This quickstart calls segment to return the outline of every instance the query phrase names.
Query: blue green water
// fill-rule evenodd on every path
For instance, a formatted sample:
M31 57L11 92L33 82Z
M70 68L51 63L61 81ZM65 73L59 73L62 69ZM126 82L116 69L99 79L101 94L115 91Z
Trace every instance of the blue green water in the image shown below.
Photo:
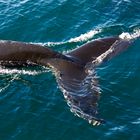
M37 68L35 70L29 68L21 70L13 69L15 70L4 69L0 68L0 140L72 140L70 139L79 140L140 140L140 134L140 68L140 53L140 40L136 40L128 50L106 63L97 68L97 72L102 93L99 105L100 116L105 119L109 123L95 127L91 125L86 121L75 116L70 112L61 92L59 89L55 79L51 72L43 68ZM0 39L14 40L37 43L45 43L54 49L62 52L63 51L69 50L92 39L94 39L108 36L119 35L123 32L131 32L140 28L140 0L45 0L6 0L8 1L0 0ZM95 30L101 30L95 35L90 36L88 33ZM82 34L84 35L83 39L79 39L78 37L82 38Z

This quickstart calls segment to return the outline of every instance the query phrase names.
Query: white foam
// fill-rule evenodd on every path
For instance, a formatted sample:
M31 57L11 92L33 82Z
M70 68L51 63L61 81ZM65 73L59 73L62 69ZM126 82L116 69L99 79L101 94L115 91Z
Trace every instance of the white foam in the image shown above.
M34 71L25 70L11 69L5 68L1 68L0 66L0 74L17 74L30 75L37 75L41 73L49 71L47 69L43 71L38 71L32 70Z
M101 29L97 30L92 30L84 34L81 34L79 37L71 38L68 42L72 43L70 42L77 42L86 41L94 37L94 35L95 35L101 32Z
M36 43L30 42L33 44L35 44L45 46L51 46L62 45L68 42L53 42L41 43L40 42Z
M5 40L0 40L0 43L4 43L8 41Z
M124 32L120 35L118 36L122 39L130 40L135 39L139 37L140 37L140 29L135 29L133 33Z

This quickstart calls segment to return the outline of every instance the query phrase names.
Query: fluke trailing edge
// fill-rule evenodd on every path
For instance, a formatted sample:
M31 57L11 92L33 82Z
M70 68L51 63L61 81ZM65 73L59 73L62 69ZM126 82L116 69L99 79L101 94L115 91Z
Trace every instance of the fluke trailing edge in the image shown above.
M0 66L17 66L34 65L38 65L49 66L55 73L58 84L64 95L65 99L66 99L71 111L78 116L88 121L94 125L98 125L105 122L105 121L98 116L97 105L99 98L100 94L100 90L94 69L97 66L103 62L110 59L125 49L131 44L131 40L123 39L116 37L108 37L110 38L105 38L92 41L66 54L59 53L47 48L40 45L31 44L20 42L10 41L6 41L0 40Z

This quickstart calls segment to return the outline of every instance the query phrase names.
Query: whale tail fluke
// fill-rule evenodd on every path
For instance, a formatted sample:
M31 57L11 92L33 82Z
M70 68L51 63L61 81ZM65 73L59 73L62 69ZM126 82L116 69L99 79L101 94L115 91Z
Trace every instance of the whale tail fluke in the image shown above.
M101 64L100 63L110 59L114 56L118 54L125 49L131 44L131 41L117 37L108 37L110 38L106 38L95 40L85 44L78 48L64 55L64 54L55 51L43 46L37 44L23 43L25 42L10 41L0 40L0 65L6 66L33 65L37 65L50 66L58 70L59 71L61 71L65 68L63 68L66 64L77 65L80 67L85 67L88 63L93 62L97 64Z
M98 116L98 103L100 96L100 90L94 68L91 76L86 66L90 64L90 68L93 66L97 66L103 62L110 59L128 47L131 43L130 41L123 39L118 38L120 37L110 37L106 38L92 41L66 54L65 55L42 46L41 45L24 43L20 42L10 41L0 41L0 65L5 66L33 65L39 65L48 66L52 68L56 76L57 81L72 112L76 115L88 121L94 125L98 125L105 121Z
M123 51L127 49L130 45L131 43L132 42L127 40L121 39L116 41L115 41L108 50L99 56L94 60L93 60L92 64L93 62L94 66L97 66L104 62L109 60L115 56L119 54Z

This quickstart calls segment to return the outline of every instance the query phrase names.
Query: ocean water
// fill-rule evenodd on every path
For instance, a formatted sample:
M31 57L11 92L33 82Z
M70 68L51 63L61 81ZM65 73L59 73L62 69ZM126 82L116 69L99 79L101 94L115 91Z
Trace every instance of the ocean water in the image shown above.
M96 69L102 94L99 104L99 113L107 122L106 124L98 126L92 126L86 121L75 116L70 112L62 93L58 87L54 76L49 69L39 67L35 68L7 69L0 68L0 140L72 140L70 139L79 140L140 140L140 62L139 64L140 58L140 40L136 39L128 50L116 57L100 66ZM6 0L8 1L0 0L0 39L21 41L45 44L51 48L58 51L63 52L69 51L91 40L104 37L120 35L124 32L132 33L140 29L140 0L45 0Z

